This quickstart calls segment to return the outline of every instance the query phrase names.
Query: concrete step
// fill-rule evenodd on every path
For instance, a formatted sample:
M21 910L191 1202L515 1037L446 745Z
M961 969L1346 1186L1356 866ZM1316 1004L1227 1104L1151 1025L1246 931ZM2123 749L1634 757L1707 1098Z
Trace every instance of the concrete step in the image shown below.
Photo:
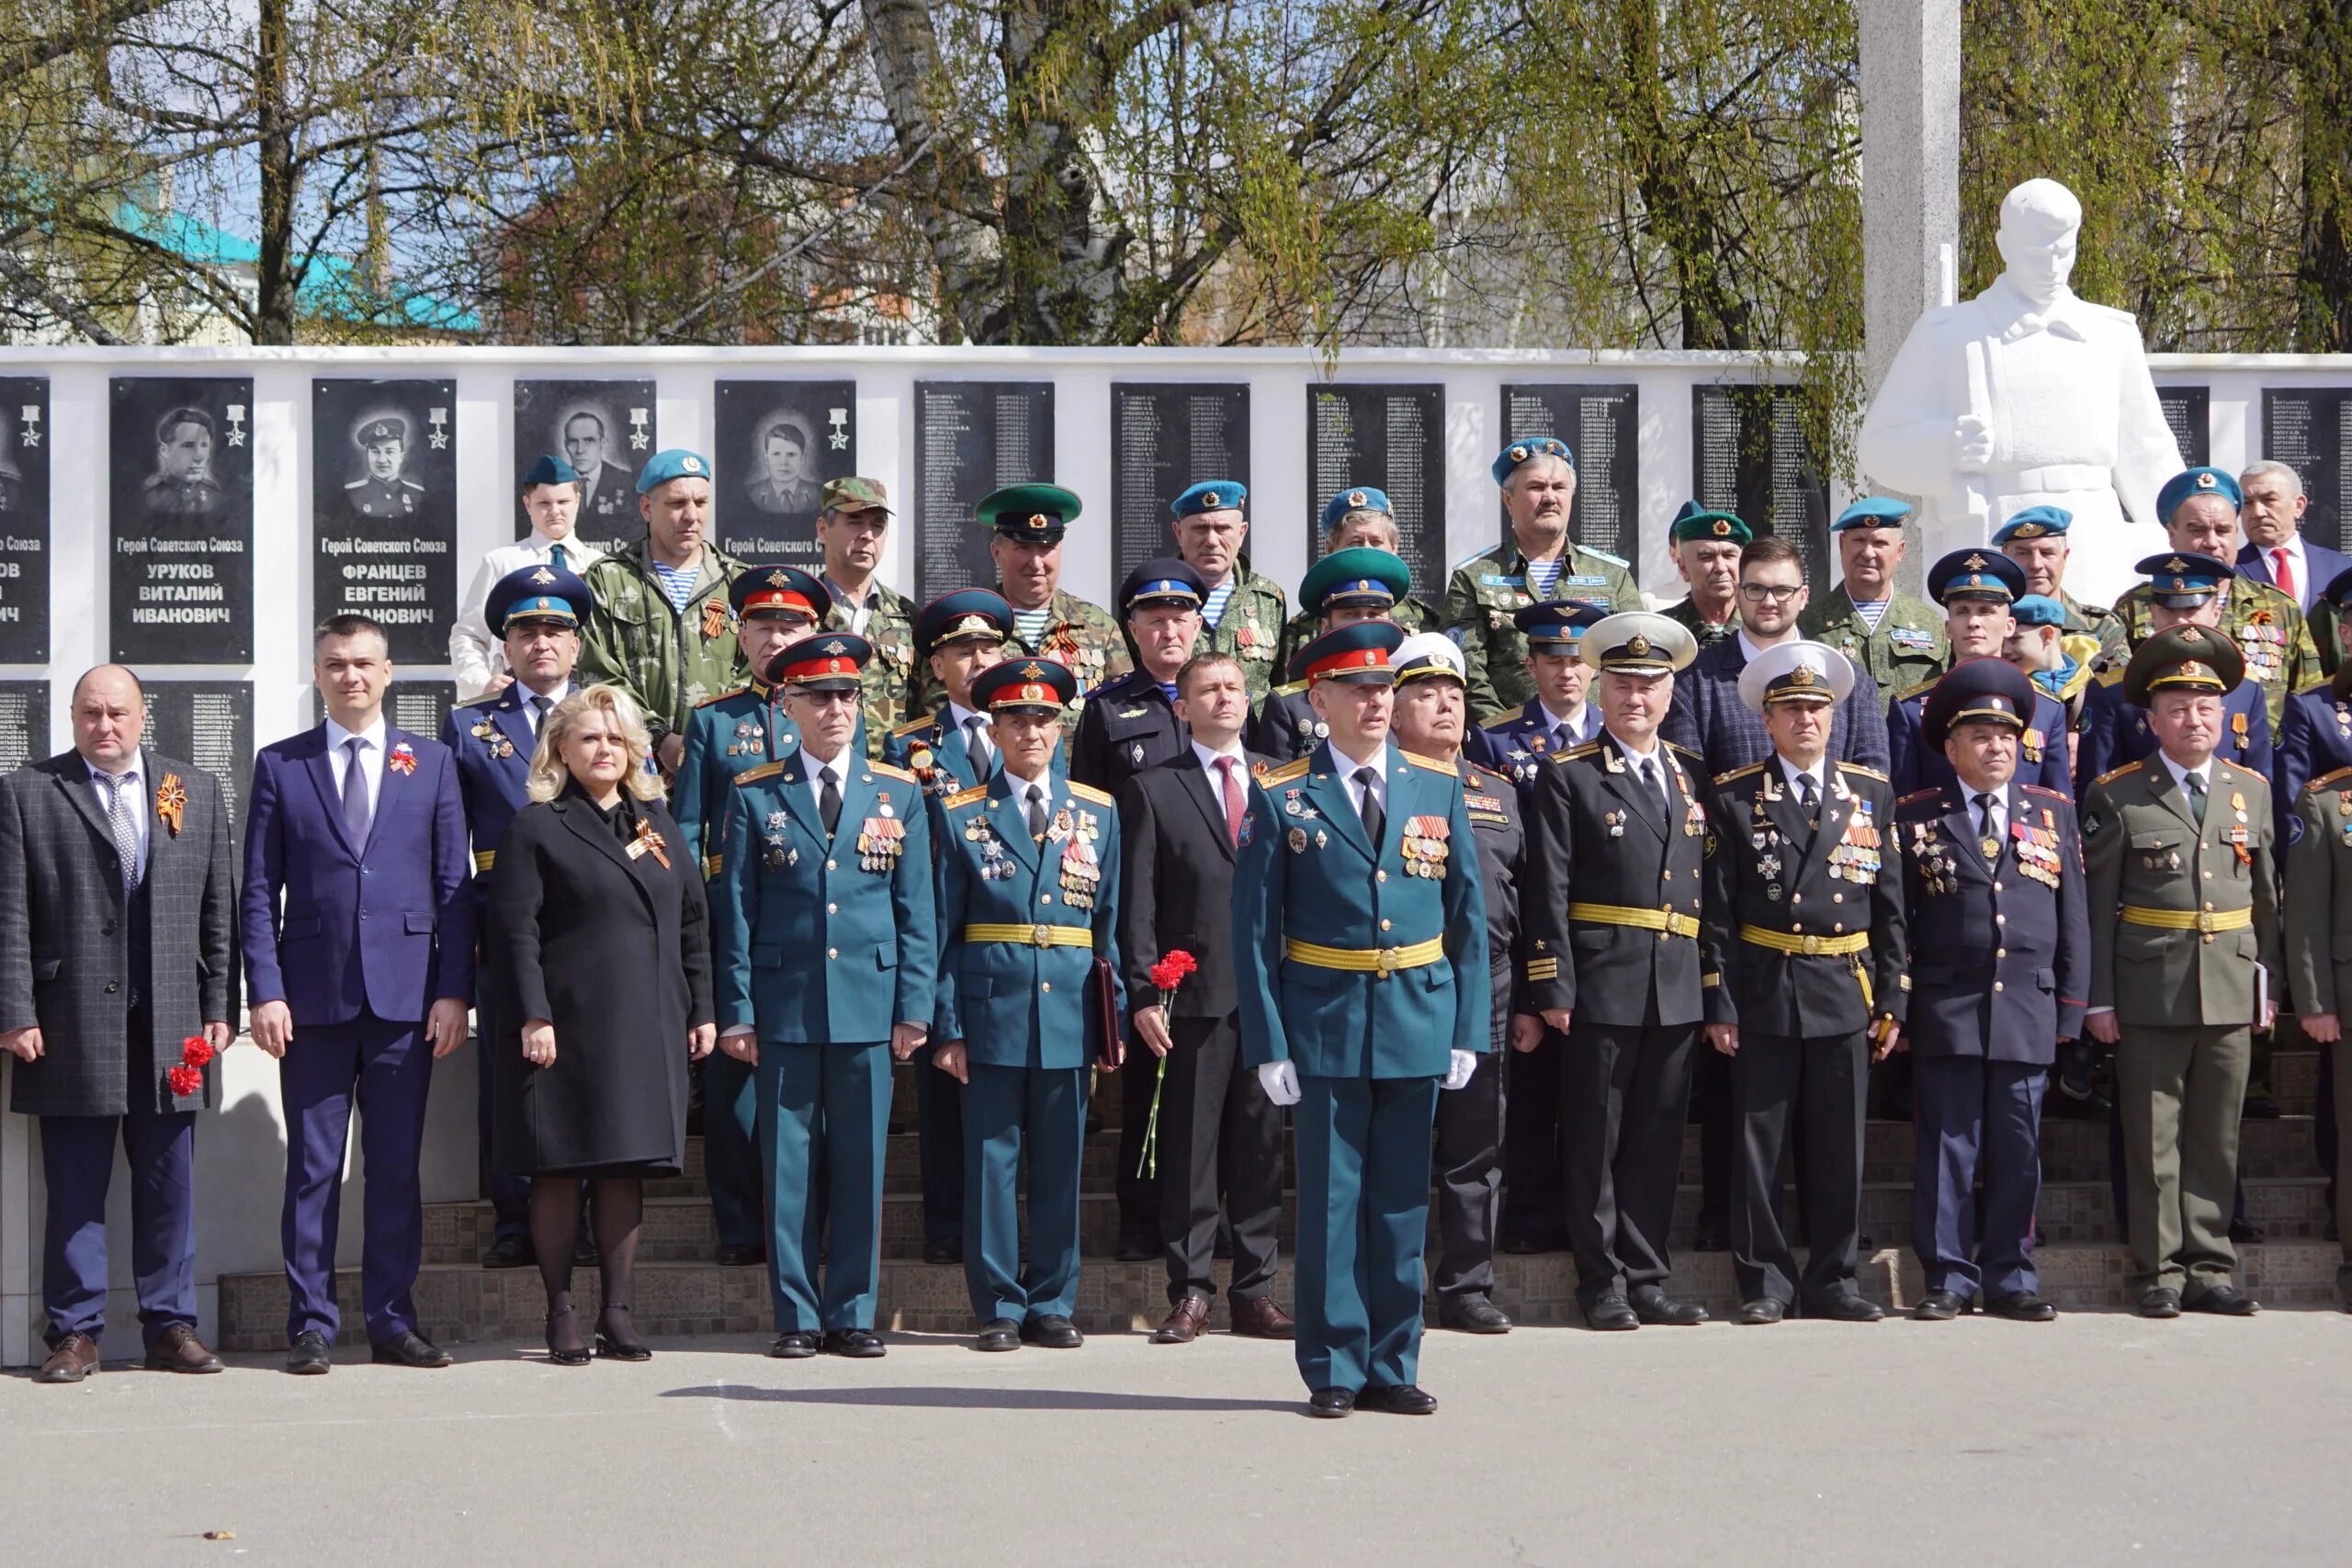
M689 1263L646 1263L638 1271L633 1321L651 1341L718 1334L771 1333L774 1324L765 1271ZM444 1345L500 1340L537 1341L543 1331L545 1299L533 1271L489 1272L461 1265L434 1265L421 1273L414 1290L425 1334ZM887 1331L967 1334L974 1325L962 1268L891 1260L882 1270L879 1325ZM2241 1283L2268 1307L2333 1308L2340 1249L2331 1242L2276 1241L2239 1248ZM1167 1309L1164 1274L1157 1263L1123 1264L1089 1258L1080 1274L1076 1320L1088 1333L1142 1333L1157 1324ZM2067 1310L2120 1310L2129 1307L2124 1249L2113 1244L2058 1244L2038 1251L2043 1292ZM1535 1325L1577 1324L1573 1263L1562 1254L1498 1258L1496 1300L1518 1322ZM224 1275L220 1286L222 1349L263 1352L282 1348L287 1297L282 1274ZM1679 1257L1672 1289L1724 1319L1738 1304L1729 1255L1714 1253ZM1924 1292L1917 1264L1907 1253L1886 1247L1867 1257L1860 1273L1864 1292L1894 1311L1905 1309ZM347 1345L361 1341L358 1271L349 1268L336 1276ZM574 1292L581 1312L593 1317L599 1298L594 1270L582 1270ZM1288 1305L1293 1284L1286 1257L1274 1289ZM1212 1322L1220 1331L1227 1321L1220 1304Z

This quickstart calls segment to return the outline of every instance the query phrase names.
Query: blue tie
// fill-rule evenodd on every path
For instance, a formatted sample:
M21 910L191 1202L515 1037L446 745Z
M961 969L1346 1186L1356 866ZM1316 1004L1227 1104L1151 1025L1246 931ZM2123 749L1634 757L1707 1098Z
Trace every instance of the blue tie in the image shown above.
M568 562L565 547L559 542L551 547L550 557L552 565L559 570L568 570Z
M368 839L370 822L367 784L362 769L361 756L363 740L354 736L344 743L348 759L344 780L341 804L343 819L354 851L364 851Z

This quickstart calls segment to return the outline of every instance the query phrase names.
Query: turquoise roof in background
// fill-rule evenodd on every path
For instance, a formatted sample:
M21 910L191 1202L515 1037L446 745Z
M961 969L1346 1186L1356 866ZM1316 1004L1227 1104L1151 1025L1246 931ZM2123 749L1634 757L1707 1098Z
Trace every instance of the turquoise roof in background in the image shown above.
M479 315L470 309L416 291L386 299L374 294L360 276L357 261L339 254L319 254L311 256L297 298L306 315L356 323L402 324L420 329L464 333L481 331ZM228 267L258 265L259 245L185 212L156 213L135 203L124 203L118 214L118 224L198 265Z

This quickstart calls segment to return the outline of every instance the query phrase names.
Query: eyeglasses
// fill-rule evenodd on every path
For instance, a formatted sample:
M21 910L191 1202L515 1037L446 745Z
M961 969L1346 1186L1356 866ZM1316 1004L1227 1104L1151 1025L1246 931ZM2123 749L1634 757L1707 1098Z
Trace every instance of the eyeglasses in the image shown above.
M1769 601L1777 604L1785 604L1804 591L1804 585L1777 585L1742 582L1739 586L1741 596L1752 603L1763 603Z

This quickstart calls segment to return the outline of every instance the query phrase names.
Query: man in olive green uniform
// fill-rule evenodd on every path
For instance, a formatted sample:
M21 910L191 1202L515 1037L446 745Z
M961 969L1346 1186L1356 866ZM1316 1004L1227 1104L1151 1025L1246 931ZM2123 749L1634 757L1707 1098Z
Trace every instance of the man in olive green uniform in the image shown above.
M1942 611L1895 586L1896 570L1908 547L1903 529L1913 508L1888 497L1864 497L1846 508L1831 527L1839 551L1842 579L1838 587L1817 599L1800 619L1801 636L1834 647L1866 673L1883 693L1904 692L1940 675L1951 661Z
M1370 548L1397 556L1399 540L1389 498L1378 488L1360 486L1332 494L1321 512L1323 558L1345 549ZM1294 656L1325 629L1322 617L1305 604L1284 625L1274 668L1286 680ZM1418 598L1397 597L1385 615L1409 635L1437 626L1437 613Z
M2220 627L2235 644L2244 663L2245 678L2263 686L2273 735L2280 730L2287 698L2323 677L2323 665L2309 626L2296 599L2240 571L2231 581ZM2176 476L2160 490L2156 505L2173 550L2204 555L2225 563L2235 561L2240 547L2239 512L2243 498L2237 479L2222 469L2199 467ZM2115 607L2135 649L2149 637L2151 589L2144 582L2125 592Z
M2124 1135L2131 1268L2141 1315L2166 1319L2187 1310L2245 1316L2259 1309L2232 1283L2236 1257L2228 1229L2253 1030L2268 1028L2277 1010L2279 952L2270 792L2261 775L2214 757L2224 732L2222 698L2243 679L2243 660L2227 636L2192 624L2153 634L2126 666L2125 695L2145 707L2160 750L2140 761L2101 775L2086 794L2082 816L2092 923L2092 959L2086 1026L2094 1040L2117 1048L2117 1101Z
M2110 667L2119 671L2129 659L2130 649L2122 618L2110 609L2080 602L2064 589L2064 576L2072 553L2068 536L2073 514L2064 508L2042 503L2016 512L1992 536L1991 542L2017 563L2026 574L2028 595L2048 598L2063 608L2062 637L2092 637L2098 644L2099 658L2094 674Z
M746 683L748 676L729 601L729 588L745 566L707 541L712 490L708 459L684 449L668 449L649 459L637 480L638 498L647 534L589 565L582 574L595 598L576 678L581 685L612 682L629 692L643 712L663 772L673 774L684 756L684 736L692 710L704 700Z
M1510 519L1511 539L1458 564L1451 574L1442 626L1462 647L1468 671L1468 694L1474 718L1481 725L1523 705L1534 694L1524 634L1513 618L1530 604L1565 600L1589 604L1604 611L1643 610L1645 603L1623 559L1576 545L1569 537L1569 518L1577 482L1572 456L1566 444L1553 436L1530 436L1510 444L1489 466Z
M2352 1169L2346 1132L2352 1129L2352 1066L2342 1020L2346 998L2352 996L2352 962L2338 961L2335 933L2352 931L2352 766L2313 778L2292 805L2284 853L2283 943L2290 995L2304 1033L2332 1057L2335 1170ZM2352 1312L2352 1181L2335 1182L2336 1232L2346 1249L2336 1274L2339 1301Z
M882 480L852 475L824 483L815 531L824 558L821 580L832 601L825 629L853 633L865 639L873 652L860 674L861 703L868 755L878 760L888 736L915 713L916 671L912 603L880 581L878 574L891 512Z
M1741 552L1753 536L1749 526L1733 513L1703 508L1696 500L1685 501L1671 525L1669 534L1678 571L1690 589L1688 596L1660 613L1691 633L1697 649L1702 649L1737 630L1738 589Z
M1229 652L1240 662L1250 704L1260 703L1276 680L1276 664L1287 612L1286 596L1277 584L1251 570L1242 553L1250 527L1242 510L1248 491L1236 480L1210 479L1193 484L1170 503L1178 556L1207 583L1208 597L1202 607L1203 633L1194 652Z
M1063 665L1076 680L1080 698L1107 681L1129 672L1133 667L1121 626L1109 611L1060 590L1061 547L1067 526L1080 515L1082 504L1074 493L1048 483L1005 486L985 497L975 510L979 525L993 531L989 551L1000 575L995 590L1012 608L1014 630L1001 650L1007 660L1023 652ZM946 690L934 675L924 682L921 705L935 709Z

